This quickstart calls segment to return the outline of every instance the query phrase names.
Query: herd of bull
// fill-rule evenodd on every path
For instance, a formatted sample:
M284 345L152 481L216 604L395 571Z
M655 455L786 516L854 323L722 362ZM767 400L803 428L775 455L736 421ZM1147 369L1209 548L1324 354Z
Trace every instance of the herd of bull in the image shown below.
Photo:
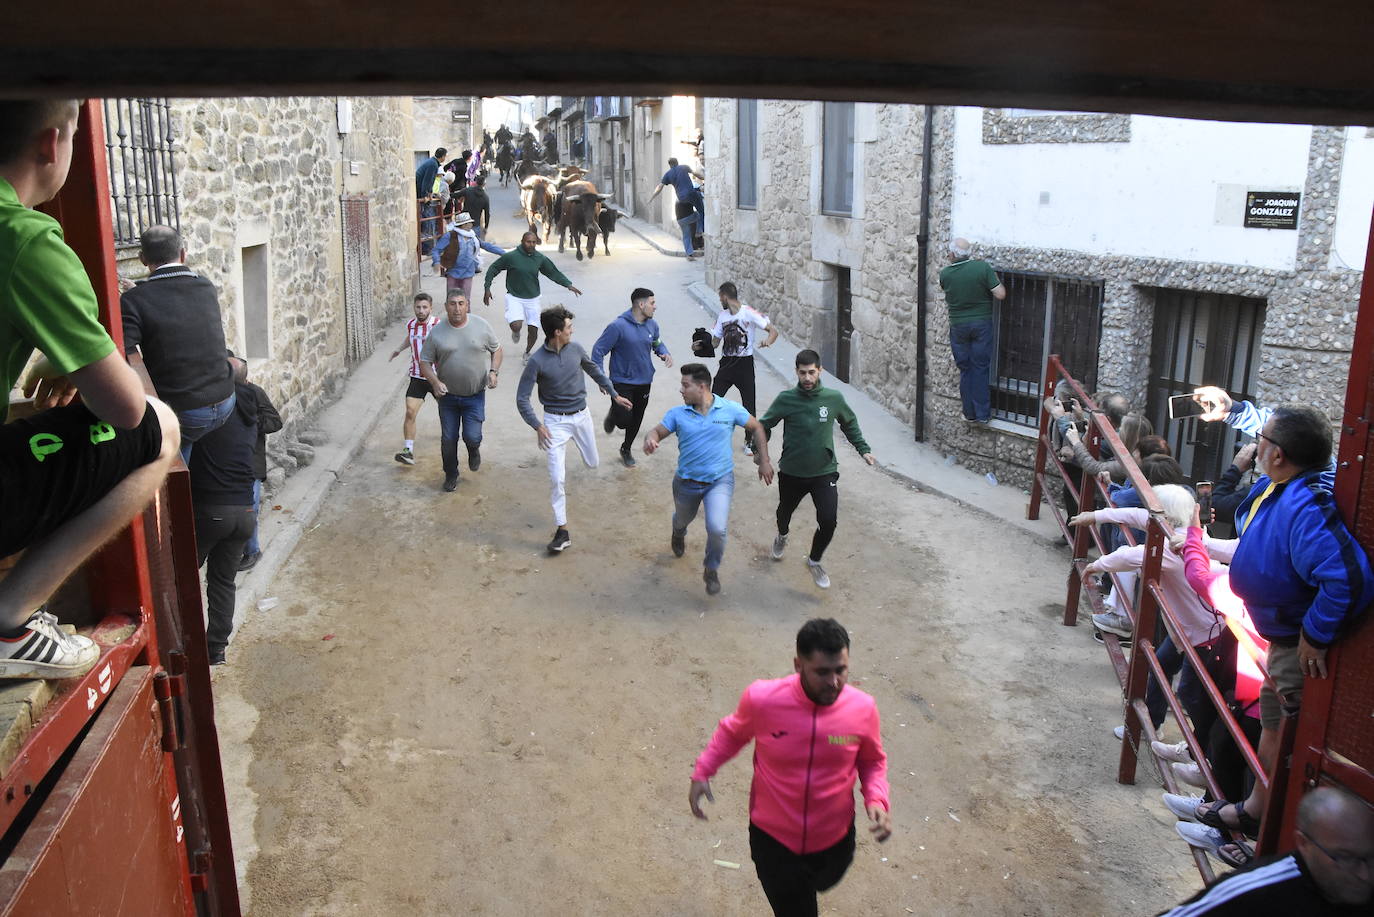
M595 257L597 234L601 234L605 254L610 255L608 239L623 212L602 203L612 195L600 193L592 182L582 179L587 171L574 166L565 166L559 169L545 166L552 174L535 173L524 178L520 186L521 213L531 231L546 244L555 225L559 233L559 253L565 252L566 236L571 235L578 261L583 259L583 239L585 235L587 258Z

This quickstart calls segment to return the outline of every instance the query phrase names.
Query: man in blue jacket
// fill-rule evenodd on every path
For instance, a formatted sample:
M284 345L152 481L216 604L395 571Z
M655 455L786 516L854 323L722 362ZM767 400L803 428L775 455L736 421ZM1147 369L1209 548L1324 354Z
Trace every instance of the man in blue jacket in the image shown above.
M1246 401L1236 405L1223 390L1206 386L1194 395L1208 411L1202 419L1219 419L1258 439L1256 462L1263 473L1237 508L1235 519L1239 539L1230 569L1230 586L1245 603L1257 631L1270 642L1266 667L1274 688L1266 684L1261 695L1262 734L1258 753L1271 774L1283 716L1297 715L1306 678L1327 678L1326 654L1345 626L1374 599L1374 575L1365 552L1343 523L1333 497L1332 426L1324 412L1299 404L1260 409ZM1259 784L1242 804L1219 801L1198 807L1202 823L1256 835L1267 795Z
M656 309L655 294L646 288L636 288L631 295L632 306L609 324L595 343L591 356L593 362L600 366L608 352L611 358L609 376L618 392L630 400L632 407L627 410L614 402L603 423L604 432L611 434L619 427L626 431L620 450L621 461L627 467L635 467L636 463L631 450L640 428L649 399L655 369L651 357L656 354L668 368L673 366L672 356L661 339L658 324L653 318Z

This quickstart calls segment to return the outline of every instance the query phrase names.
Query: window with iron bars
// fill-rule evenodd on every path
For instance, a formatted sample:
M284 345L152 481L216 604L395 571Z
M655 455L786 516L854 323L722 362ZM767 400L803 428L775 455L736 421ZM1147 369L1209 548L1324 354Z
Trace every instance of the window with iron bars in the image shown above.
M1266 299L1200 291L1160 288L1152 290L1155 307L1147 412L1156 432L1166 438L1188 479L1216 481L1230 464L1241 441L1237 431L1222 423L1202 423L1194 418L1169 420L1168 398L1189 392L1201 385L1219 385L1237 400L1254 400L1266 306Z
M1051 352L1060 354L1064 364L1091 392L1096 386L1104 288L1103 281L1004 271L999 273L1008 295L998 304L996 351L991 394L994 417L1030 427L1037 426L1046 363Z
M175 141L170 106L167 99L107 99L103 101L114 237L117 248L137 245L140 233L151 225L167 225L179 231L179 205L173 150Z

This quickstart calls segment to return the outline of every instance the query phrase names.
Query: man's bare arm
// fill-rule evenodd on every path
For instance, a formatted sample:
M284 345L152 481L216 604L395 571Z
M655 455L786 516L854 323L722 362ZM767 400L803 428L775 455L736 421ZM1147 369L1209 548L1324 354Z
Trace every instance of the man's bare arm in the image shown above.
M112 352L107 356L69 374L69 378L76 386L86 406L100 419L118 428L133 429L141 423L147 408L146 393L138 374L118 352Z

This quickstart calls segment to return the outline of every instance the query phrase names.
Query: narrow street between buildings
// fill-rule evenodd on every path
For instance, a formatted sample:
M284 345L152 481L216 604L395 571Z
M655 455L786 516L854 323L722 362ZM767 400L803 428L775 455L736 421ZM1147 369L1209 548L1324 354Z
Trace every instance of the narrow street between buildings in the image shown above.
M675 442L628 470L617 461L618 438L597 433L602 465L590 470L568 454L570 549L556 557L544 552L552 530L544 457L514 408L521 361L501 320L502 293L482 307L479 274L472 313L490 320L507 350L499 388L489 393L482 467L444 494L434 402L422 407L414 468L392 461L401 441L403 360L397 360L385 410L268 590L274 607L249 610L214 681L247 912L258 915L753 915L767 912L748 851L749 750L721 770L706 824L692 819L686 799L692 762L749 681L791 672L795 630L810 616L835 616L853 635L851 683L876 696L882 717L896 833L880 846L860 827L859 851L845 881L821 899L824 914L1148 915L1190 894L1200 883L1146 764L1135 787L1115 783L1120 692L1089 627L1062 628L1064 549L865 464L840 441L840 525L825 562L834 587L817 590L801 561L813 526L808 502L797 513L786 559L770 559L777 491L758 482L752 462L737 452L737 483L719 597L706 596L701 581L702 521L693 524L683 559L668 549ZM588 349L638 285L655 290L664 338L679 363L690 362L691 331L709 320L687 285L703 280L700 264L662 254L622 227L593 261L557 254L557 239L541 247L586 295L544 284L544 305L562 302L576 312L574 338ZM515 191L494 188L491 240L508 249L518 243ZM645 430L679 400L677 369L658 369ZM760 369L760 411L785 384ZM588 402L599 421L609 402L590 385ZM403 336L398 322L383 345L393 349Z

